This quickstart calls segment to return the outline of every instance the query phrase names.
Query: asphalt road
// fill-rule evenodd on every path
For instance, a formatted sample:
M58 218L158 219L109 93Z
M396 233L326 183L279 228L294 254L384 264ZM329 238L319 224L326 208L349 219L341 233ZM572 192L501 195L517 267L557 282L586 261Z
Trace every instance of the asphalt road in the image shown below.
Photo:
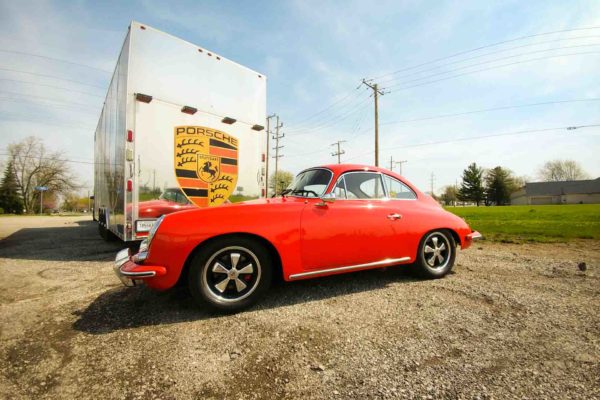
M154 292L144 287L123 288L111 271L113 257L123 244L102 242L88 217L0 217L0 399L50 398L185 399L454 398L474 399L509 398L585 399L600 398L600 267L599 242L523 245L482 243L458 255L455 272L442 280L428 281L413 278L405 266L274 286L261 304L247 312L226 316L212 315L195 307L185 291ZM586 272L578 269L579 262L586 262Z

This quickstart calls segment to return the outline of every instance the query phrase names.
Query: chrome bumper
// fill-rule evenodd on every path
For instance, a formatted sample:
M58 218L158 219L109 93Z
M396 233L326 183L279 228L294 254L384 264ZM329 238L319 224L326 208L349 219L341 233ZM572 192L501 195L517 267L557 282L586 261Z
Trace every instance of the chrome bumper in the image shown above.
M127 248L122 250L117 253L113 267L114 272L120 280L124 285L129 287L136 286L136 284L141 282L141 280L137 280L134 278L140 278L156 276L154 271L134 272L122 271L121 267L125 264L130 261L131 255L130 250L131 249Z

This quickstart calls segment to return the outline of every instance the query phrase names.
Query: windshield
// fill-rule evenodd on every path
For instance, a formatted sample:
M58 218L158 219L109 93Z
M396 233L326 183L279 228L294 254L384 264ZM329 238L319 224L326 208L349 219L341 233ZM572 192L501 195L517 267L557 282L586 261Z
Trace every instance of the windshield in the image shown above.
M188 204L189 202L183 193L178 189L167 189L160 195L159 199L182 204Z
M319 197L324 194L333 175L331 171L324 169L312 169L300 173L282 194L288 194L296 196L309 197Z

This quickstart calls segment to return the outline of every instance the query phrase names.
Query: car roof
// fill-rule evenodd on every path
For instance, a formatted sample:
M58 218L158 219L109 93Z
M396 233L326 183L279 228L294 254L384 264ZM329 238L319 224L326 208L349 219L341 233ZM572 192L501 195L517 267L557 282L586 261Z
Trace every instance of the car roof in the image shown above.
M310 168L307 168L307 170L318 168L325 168L331 170L335 175L340 174L347 171L355 171L360 170L378 172L384 172L389 174L394 173L384 168L367 165L361 164L329 164L327 165L323 165Z

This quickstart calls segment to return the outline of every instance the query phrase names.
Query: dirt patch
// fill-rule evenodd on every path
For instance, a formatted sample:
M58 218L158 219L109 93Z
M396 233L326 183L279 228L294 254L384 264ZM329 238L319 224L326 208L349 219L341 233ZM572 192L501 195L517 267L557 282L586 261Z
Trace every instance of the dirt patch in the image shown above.
M507 244L483 242L458 255L454 273L441 280L427 281L415 279L405 266L274 286L258 306L242 314L219 316L197 309L185 291L154 292L144 287L123 288L114 277L110 261L121 245L101 242L92 222L79 218L40 217L36 220L11 218L11 223L0 227L0 300L0 397L15 399L109 398L128 399L208 399L481 398L542 398L587 399L600 397L600 318L597 311L600 292L598 241L582 241L565 244ZM585 261L585 272L577 266Z

